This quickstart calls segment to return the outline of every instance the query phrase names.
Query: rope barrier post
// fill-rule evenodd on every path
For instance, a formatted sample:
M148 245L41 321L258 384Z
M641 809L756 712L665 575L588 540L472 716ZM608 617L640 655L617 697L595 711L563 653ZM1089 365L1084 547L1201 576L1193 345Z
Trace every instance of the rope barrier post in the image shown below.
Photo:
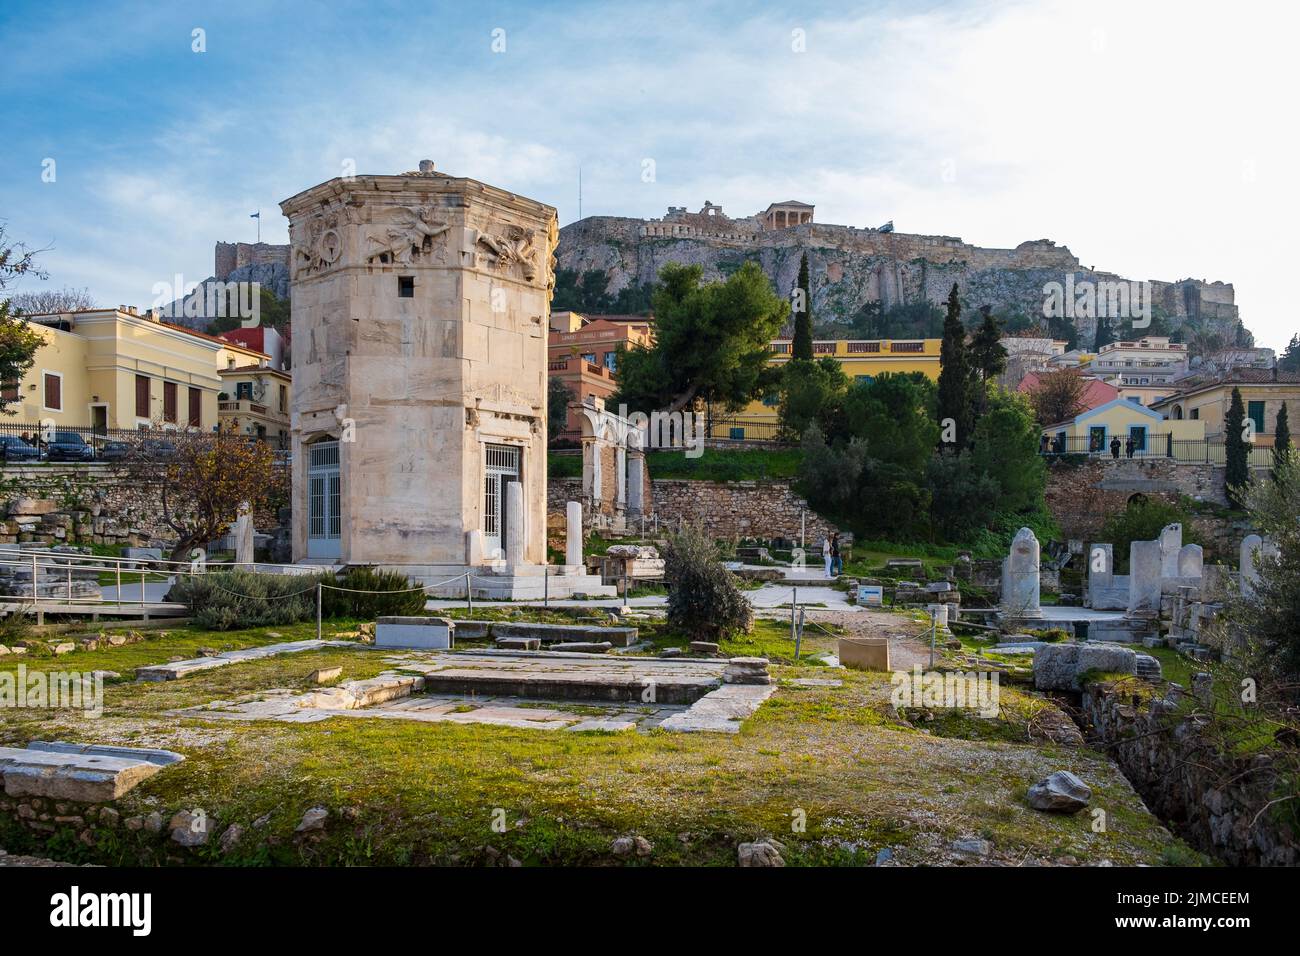
M628 607L628 584L627 563L625 559L623 563L623 606Z
M322 640L322 584L318 581L316 585L316 636L317 640Z
M791 638L792 642L796 642L796 620L797 598L797 586L792 587L791 612L791 617L790 621L791 631Z
M472 595L470 572L465 572L465 580L467 600L467 611L472 614L473 610Z
M804 628L804 609L800 608L799 613L799 622L795 637L795 643L794 656L797 664L800 656L801 639Z
M549 608L549 562L544 565L544 608Z
M120 610L122 602L122 589L121 562L120 559L115 562L116 584L116 590L117 604Z

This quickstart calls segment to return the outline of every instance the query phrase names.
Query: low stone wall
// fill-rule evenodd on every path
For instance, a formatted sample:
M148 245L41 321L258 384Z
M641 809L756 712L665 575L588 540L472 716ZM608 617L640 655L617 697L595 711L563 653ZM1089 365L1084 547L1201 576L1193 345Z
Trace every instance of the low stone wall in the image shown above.
M145 546L154 540L173 541L177 535L162 520L158 489L143 484L112 464L91 463L0 466L0 514L7 518L0 525L0 543L37 542ZM273 534L279 522L273 507L263 507L253 516L256 529ZM22 498L53 503L30 514L23 505L15 512L12 506Z
M1218 752L1201 731L1202 716L1191 715L1178 721L1172 713L1173 705L1162 698L1152 699L1144 709L1110 683L1094 683L1084 688L1082 699L1084 717L1154 814L1176 828L1185 841L1232 866L1300 865L1300 835L1275 820L1266 805L1278 795L1283 770L1268 753L1239 758Z
M803 517L805 538L810 546L819 544L823 537L837 531L847 540L852 538L811 510L804 499L796 493L788 480L721 482L673 479L652 479L649 500L661 526L676 527L683 523L699 523L710 536L720 539L782 537L798 541ZM548 482L548 514L563 514L566 501L582 499L582 482L580 478L551 478Z
M1123 511L1134 495L1176 503L1181 495L1226 506L1223 489L1224 469L1215 465L1182 463L1167 458L1129 459L1090 458L1083 462L1068 458L1048 460L1048 478L1045 493L1046 504L1066 538L1094 541L1109 517Z

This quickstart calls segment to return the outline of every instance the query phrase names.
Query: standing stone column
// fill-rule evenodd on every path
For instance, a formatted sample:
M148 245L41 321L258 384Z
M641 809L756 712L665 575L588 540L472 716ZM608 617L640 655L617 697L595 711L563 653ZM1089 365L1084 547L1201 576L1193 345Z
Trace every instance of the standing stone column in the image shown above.
M244 502L240 505L238 517L233 528L233 533L236 565L245 565L252 564L254 560L254 528L250 502Z
M1177 577L1179 573L1178 568L1179 553L1182 547L1182 525L1178 523L1171 523L1163 528L1158 537L1161 561L1161 576L1168 578Z
M523 499L523 489L521 483L517 481L506 482L507 496L506 559L508 565L513 568L524 564L525 544L525 517Z
M1150 541L1132 541L1130 547L1130 568L1129 572L1130 590L1128 614L1158 614L1160 609L1163 560L1160 540Z
M621 511L626 509L627 499L627 458L625 446L619 445L616 449L616 469L617 473L616 492L616 501L617 509Z
M583 552L582 505L575 501L568 501L566 507L566 565L581 567L583 563Z
M1095 543L1090 546L1088 554L1088 597L1090 606L1095 607L1102 601L1105 592L1114 585L1113 545L1108 543Z
M1007 613L1020 617L1041 617L1040 598L1040 545L1031 529L1024 527L1019 530L1013 540L1010 552L1003 566L1001 604Z
M631 516L638 517L644 512L644 475L645 461L643 453L637 450L631 450L628 459L628 491L627 504L628 512Z
M1246 596L1252 595L1259 580L1259 576L1257 568L1257 556L1262 552L1263 540L1257 533L1245 536L1240 546L1239 573L1239 584L1240 592Z
M1194 544L1186 544L1180 550L1178 556L1178 578L1200 579L1203 575L1203 550L1201 546Z

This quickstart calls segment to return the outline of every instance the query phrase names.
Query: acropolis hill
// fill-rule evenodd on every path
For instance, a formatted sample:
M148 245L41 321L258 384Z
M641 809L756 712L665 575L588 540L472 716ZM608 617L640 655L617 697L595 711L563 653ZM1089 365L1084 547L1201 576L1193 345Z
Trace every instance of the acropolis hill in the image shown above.
M796 284L802 253L808 253L814 314L819 321L850 318L867 303L878 300L883 307L926 300L940 304L956 281L968 306L991 305L995 311L1042 315L1044 283L1062 281L1065 273L1074 273L1076 280L1119 281L1121 276L1083 266L1068 248L1045 239L1024 242L1012 249L982 248L950 236L916 235L891 230L816 223L812 205L792 201L771 204L766 211L736 219L723 214L721 207L708 202L698 213L672 206L661 220L596 215L562 227L557 255L560 268L582 272L601 270L609 276L608 293L653 282L665 262L702 265L707 279L723 278L749 259L759 263L782 295ZM1152 302L1175 327L1191 317L1227 327L1239 319L1231 283L1185 279L1178 281L1151 280ZM1095 320L1081 318L1077 324L1086 342L1095 334Z

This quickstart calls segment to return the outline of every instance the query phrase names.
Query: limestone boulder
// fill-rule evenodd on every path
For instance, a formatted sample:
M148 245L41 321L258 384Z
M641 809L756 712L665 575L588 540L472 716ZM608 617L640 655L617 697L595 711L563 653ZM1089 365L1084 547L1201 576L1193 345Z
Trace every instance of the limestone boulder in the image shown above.
M1089 804L1091 797L1091 790L1080 778L1068 771L1056 771L1030 787L1028 791L1028 803L1032 808L1048 812L1075 813L1083 809Z
M750 843L743 843L738 846L738 864L742 867L784 867L785 863L780 852L785 847L771 838Z
M1132 674L1137 671L1137 654L1133 649L1114 644L1096 643L1049 643L1037 648L1034 655L1034 687L1040 690L1078 690L1080 677L1090 671Z

